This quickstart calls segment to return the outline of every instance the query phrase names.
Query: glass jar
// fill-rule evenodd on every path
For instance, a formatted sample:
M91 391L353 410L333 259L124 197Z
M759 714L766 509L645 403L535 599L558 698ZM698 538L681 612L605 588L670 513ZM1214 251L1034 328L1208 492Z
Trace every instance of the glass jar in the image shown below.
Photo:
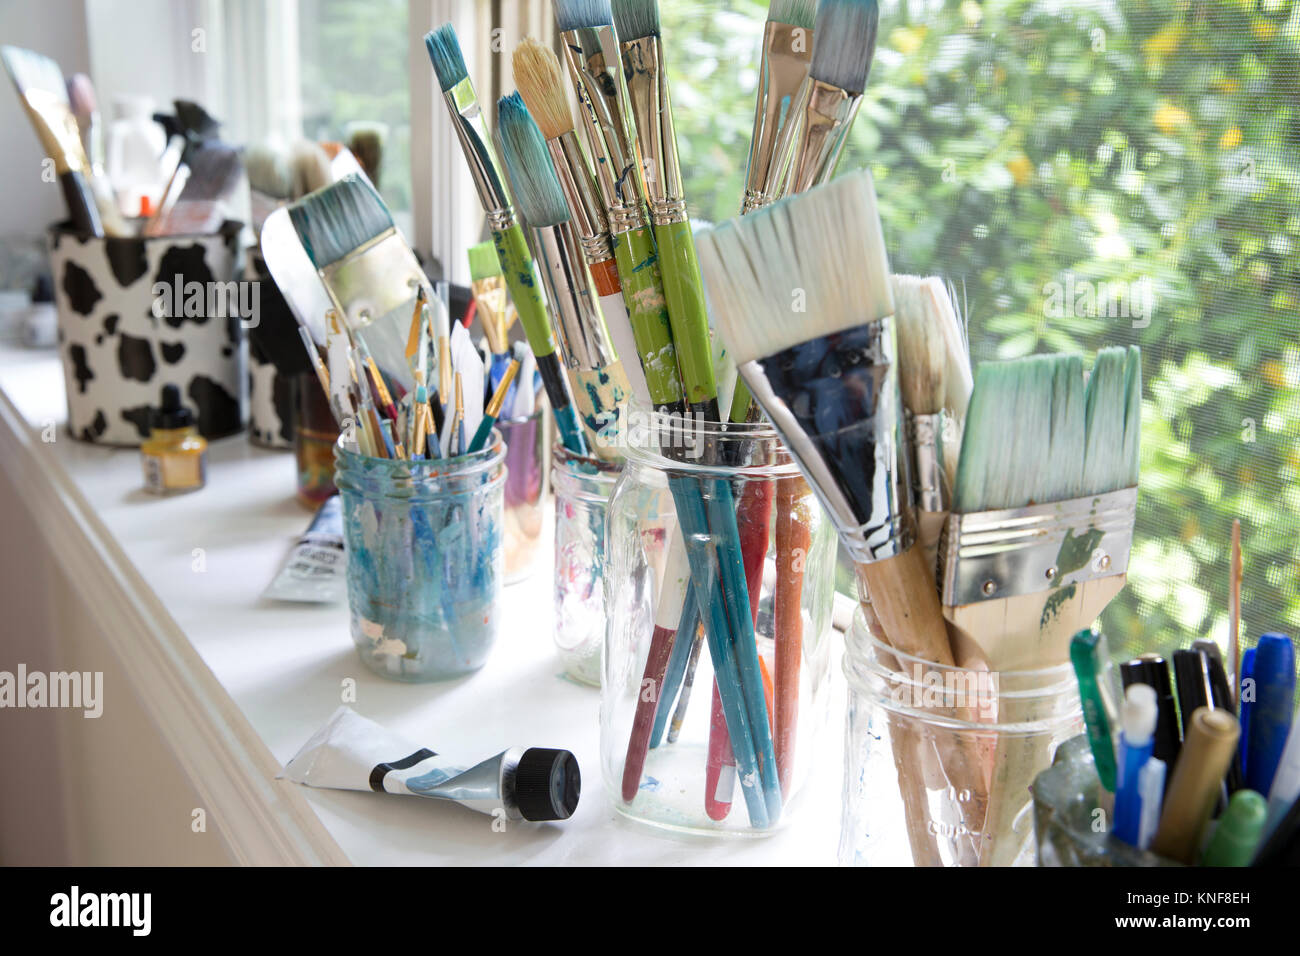
M347 580L352 636L362 660L379 675L410 682L447 679L480 669L497 636L503 575L502 529L505 450L497 431L483 451L454 458L418 461L372 458L336 445L336 480L341 498L347 556Z
M1149 867L1178 866L1182 864L1126 844L1108 832L1110 828L1097 825L1099 820L1113 820L1114 794L1107 792L1099 781L1087 735L1080 735L1064 742L1057 750L1051 766L1038 775L1033 786L1034 824L1038 865L1054 867Z
M550 431L548 406L543 406L527 417L496 422L505 444L507 476L504 495L505 521L505 584L512 584L526 579L538 566L544 527L544 502L548 487L549 463L547 452Z
M1030 806L1033 779L1051 763L1056 748L1083 728L1076 681L1070 663L1032 671L989 672L935 664L889 648L867 604L857 610L852 630L846 636L843 666L848 683L845 773L839 856L841 864L883 866L1032 865L1035 857Z
M336 493L334 448L339 436L339 429L330 407L328 398L314 372L297 374L294 378L294 409L293 440L297 473L297 486L296 497L299 503L313 512Z
M630 818L675 830L749 835L768 832L791 817L826 723L835 541L833 529L779 438L769 425L682 424L641 410L630 417L624 438L626 463L608 507L605 593L608 619L601 676L601 757L603 782L617 810ZM715 660L720 662L723 678L715 680Z
M552 472L555 488L554 597L553 638L566 672L571 678L593 687L600 685L600 662L606 627L604 582L606 569L605 534L608 501L622 472L622 464L578 455L556 442L552 454Z

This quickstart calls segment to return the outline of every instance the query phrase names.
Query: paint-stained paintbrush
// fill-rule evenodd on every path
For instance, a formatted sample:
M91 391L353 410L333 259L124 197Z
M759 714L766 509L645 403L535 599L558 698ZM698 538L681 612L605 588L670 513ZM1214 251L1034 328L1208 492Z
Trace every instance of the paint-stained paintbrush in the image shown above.
M557 175L541 133L518 93L502 98L497 107L503 155L524 218L532 229L542 275L572 383L574 396L589 446L601 457L611 459L622 456L618 446L620 418L630 396L630 386L605 323Z
M646 406L651 402L641 362L632 360L638 353L624 298L605 210L585 153L578 139L567 101L560 62L551 50L531 39L526 39L515 50L512 58L515 81L520 94L542 133L568 208L571 222L589 269L608 332L620 357L634 396Z
M650 402L658 410L669 414L684 412L683 391L658 255L641 196L633 139L621 96L620 52L608 0L555 0L554 9L564 57L579 106L585 140L595 167L596 182L607 216L619 278Z
M347 328L382 373L376 379L396 381L404 392L412 390L415 382L405 358L409 312L420 288L428 284L418 260L394 224L392 216L372 186L359 177L350 176L289 205L286 211L300 242L335 308L339 311Z
M784 178L779 167L776 148L782 128L797 120L797 112L792 108L807 76L812 51L817 0L771 0L764 29L759 71L756 108L746 174L746 182L742 213L767 205L784 194Z
M480 104L469 77L455 30L447 23L425 36L426 46L450 116L487 218L505 279L541 373L563 444L576 454L586 454L587 450L567 379L556 354L556 342L547 313L538 274L513 210L504 177L488 134Z
M788 193L797 193L829 179L835 169L854 118L860 105L875 50L879 13L876 0L821 0L818 6L812 54L807 77L791 109L795 117L782 128L776 152L777 175L786 178Z

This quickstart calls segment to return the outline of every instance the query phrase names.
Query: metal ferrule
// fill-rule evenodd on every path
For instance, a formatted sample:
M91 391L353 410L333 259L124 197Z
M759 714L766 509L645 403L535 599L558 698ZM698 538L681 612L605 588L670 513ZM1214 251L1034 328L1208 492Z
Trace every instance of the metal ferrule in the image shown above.
M792 108L796 121L787 123L781 132L776 175L788 182L787 193L795 194L827 181L834 171L862 97L860 93L852 93L810 77L804 83Z
M635 171L635 156L619 96L619 49L613 26L602 26L562 32L561 37L565 58L576 92L588 145L591 151L599 190L604 207L612 213L617 208L640 209L640 198Z
M1107 493L1013 509L949 515L939 548L939 573L943 604L958 606L1046 591L1127 572L1132 543L1138 489L1134 487Z
M770 21L766 24L760 65L754 126L748 163L743 212L747 213L770 203L781 197L783 184L776 158L776 149L784 115L788 124L795 121L798 115L794 107L806 76L811 55L813 30Z
M586 370L606 367L618 358L608 335L580 245L574 234L571 222L534 229L536 255L553 320L567 368Z
M667 78L664 71L660 37L648 36L621 44L622 61L632 116L636 131L636 148L652 224L663 225L688 221L681 177Z
M942 512L948 510L948 491L946 487L942 438L944 416L943 412L925 415L914 415L909 412L907 416L909 444L912 456L912 479L917 510L927 512Z
M612 257L613 249L602 203L597 193L585 155L574 132L569 131L554 139L548 140L546 145L552 159L571 218L571 223L588 262L602 261Z
M431 299L433 294L426 277L411 249L398 231L393 227L357 249L347 257L320 270L319 274L334 305L344 316L349 327L355 331L359 331L399 307L405 307L407 315L421 285Z
M451 115L454 129L461 144L476 190L493 229L507 229L514 221L509 194L487 129L482 111L470 79L466 77L442 94Z
M611 235L621 235L649 224L643 207L638 201L637 205L614 207L607 208Z
M794 456L835 525L854 562L867 563L899 555L913 544L916 535L910 517L911 489L902 438L902 412L897 380L894 318L889 316L856 328L802 344L740 366L739 373ZM832 431L821 431L820 422L848 422Z

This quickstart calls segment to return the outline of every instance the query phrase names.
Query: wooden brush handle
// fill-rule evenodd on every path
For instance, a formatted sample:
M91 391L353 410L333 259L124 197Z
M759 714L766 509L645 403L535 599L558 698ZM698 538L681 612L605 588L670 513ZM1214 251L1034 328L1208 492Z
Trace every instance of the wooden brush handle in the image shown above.
M802 477L779 480L776 498L776 585L774 597L775 634L775 751L782 790L788 799L793 766L797 726L802 648L802 616L801 607L804 566L811 544L807 509L799 504L808 489Z
M945 621L932 574L926 567L923 548L914 545L906 551L891 558L858 565L858 575L868 594L873 608L892 646L903 653L928 661L951 666L954 662Z

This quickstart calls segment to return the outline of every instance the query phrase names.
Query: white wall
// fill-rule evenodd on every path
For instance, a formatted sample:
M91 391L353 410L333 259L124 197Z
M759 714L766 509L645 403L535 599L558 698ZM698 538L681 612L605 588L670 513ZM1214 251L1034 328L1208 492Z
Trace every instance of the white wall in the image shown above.
M7 75L0 83L0 128L6 132L4 148L0 150L0 238L41 236L47 224L65 217L65 208L58 182L42 182L41 167L44 153ZM86 0L42 0L35 2L3 1L0 5L0 43L30 48L54 58L67 74L90 71L86 23Z

